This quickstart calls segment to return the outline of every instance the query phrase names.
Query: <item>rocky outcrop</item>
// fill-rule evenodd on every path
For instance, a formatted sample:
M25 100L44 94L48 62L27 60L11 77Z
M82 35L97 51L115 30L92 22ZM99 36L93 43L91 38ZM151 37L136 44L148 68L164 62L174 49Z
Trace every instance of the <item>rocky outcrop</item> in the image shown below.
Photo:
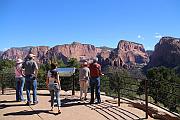
M11 48L4 52L1 57L3 59L10 59L15 60L19 58L23 59L26 58L29 53L32 53L36 55L36 56L35 58L38 63L43 63L44 59L47 57L46 54L49 49L49 47L45 46L39 46L35 47L30 46L30 47L15 48Z
M45 46L38 46L36 47L32 47L29 52L30 53L32 53L36 55L35 59L38 63L42 63L46 62L48 58L47 53L50 48L51 47Z
M14 60L18 58L24 59L28 54L28 53L32 53L36 55L35 59L38 63L42 63L46 62L50 60L62 60L65 64L69 58L76 58L79 62L81 59L85 59L89 60L97 56L99 58L99 62L103 65L121 66L126 65L133 64L134 66L137 62L139 64L146 63L147 61L148 56L145 51L143 45L137 43L125 41L120 41L116 49L109 48L105 47L100 47L98 48L93 45L87 44L83 44L76 42L74 42L71 44L58 45L51 48L47 46L28 47L18 48L12 48L4 52L1 58L6 59L12 59Z
M175 67L179 65L180 65L180 38L166 37L162 37L159 42L155 45L155 49L153 53L150 58L150 61L148 65L148 68L160 66L171 67Z
M54 59L62 59L65 63L70 58L76 58L77 60L84 59L90 59L96 57L97 54L101 52L101 49L99 48L97 48L93 45L87 44L83 44L76 42L74 42L71 44L58 45L56 46L51 48L47 46L28 47L16 48L11 48L4 52L1 57L3 59L10 59L14 60L18 58L24 59L28 54L28 53L32 53L36 55L36 57L35 58L38 63L43 63L49 60Z
M4 51L0 51L0 58L2 56L3 52Z
M75 58L79 61L81 59L88 59L92 58L96 56L98 52L101 52L101 50L96 48L94 45L87 44L83 44L76 42L71 43L73 44L58 45L54 47L51 48L48 53L48 56L57 56L59 58L63 58L61 59L66 60L70 58Z
M152 50L146 50L146 54L147 52L148 56L151 56L152 55L154 51Z
M25 47L17 48L13 47L15 48L11 48L7 50L4 52L3 53L1 56L2 59L10 59L15 60L19 58L24 59L27 55L32 47L30 45L29 47Z
M114 64L116 66L121 66L126 64L127 65L134 65L138 63L139 64L146 64L148 61L148 55L145 50L142 44L140 44L136 43L123 40L121 40L118 44L117 48L112 52L110 57L112 60L112 64Z

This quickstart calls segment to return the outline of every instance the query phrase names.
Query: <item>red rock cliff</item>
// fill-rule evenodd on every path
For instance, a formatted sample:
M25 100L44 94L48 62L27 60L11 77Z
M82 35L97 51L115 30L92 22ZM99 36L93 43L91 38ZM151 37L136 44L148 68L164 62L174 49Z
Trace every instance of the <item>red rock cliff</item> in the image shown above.
M131 64L135 65L136 63L140 64L147 63L148 61L148 56L142 44L140 44L136 43L123 40L121 40L118 44L117 48L113 51L111 55L111 59L115 61L118 67L121 63L122 65L125 64Z
M148 67L164 66L169 67L174 67L178 65L180 65L180 38L166 37L162 37L159 42L155 45L155 49L153 53L150 58L150 63L149 61Z

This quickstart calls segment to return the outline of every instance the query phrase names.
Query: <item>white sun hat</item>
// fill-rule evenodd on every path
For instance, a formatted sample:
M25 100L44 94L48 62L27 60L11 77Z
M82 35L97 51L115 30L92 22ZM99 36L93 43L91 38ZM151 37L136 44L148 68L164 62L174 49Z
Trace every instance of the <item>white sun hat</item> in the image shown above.
M23 62L23 60L21 59L17 59L16 62L18 64Z

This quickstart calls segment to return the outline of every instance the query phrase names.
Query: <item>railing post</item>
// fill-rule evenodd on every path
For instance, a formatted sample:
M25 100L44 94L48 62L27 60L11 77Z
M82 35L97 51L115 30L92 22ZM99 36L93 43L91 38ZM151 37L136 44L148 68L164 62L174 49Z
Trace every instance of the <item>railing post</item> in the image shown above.
M118 106L120 106L120 89L118 87Z
M73 73L73 86L72 91L72 95L75 95L75 75Z
M118 106L120 106L120 77L118 77Z
M148 89L147 84L148 80L146 78L145 81L145 103L146 115L146 119L148 119Z
M5 85L3 81L4 77L4 76L5 75L1 74L1 84L2 94L4 94Z

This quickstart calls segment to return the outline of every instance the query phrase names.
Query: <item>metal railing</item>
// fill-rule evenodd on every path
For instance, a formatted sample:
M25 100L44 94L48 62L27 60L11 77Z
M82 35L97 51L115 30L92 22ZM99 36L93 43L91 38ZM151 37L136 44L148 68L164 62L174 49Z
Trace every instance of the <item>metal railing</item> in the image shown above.
M113 97L118 99L118 106L120 106L121 101L119 100L123 99L126 100L128 100L123 98L129 98L131 100L135 100L133 99L144 101L145 105L145 118L148 118L148 92L147 83L147 79L137 78L128 77L120 75L115 73L114 75L110 73L111 74L105 74L105 75L101 77L101 91L105 92L106 95L109 96ZM136 97L138 96L137 94L139 87L139 86L142 81L144 81L142 85L143 85L144 90L143 91L144 97Z
M149 106L148 103L150 103L163 109L169 112L170 112L178 117L180 112L180 94L177 94L176 90L179 90L180 92L180 85L176 83L172 83L166 82L166 83L169 87L174 88L173 91L166 91L166 93L167 93L177 101L179 101L179 102L167 101L167 99L162 99L156 103L154 99L150 96L152 94L149 92L151 87L150 85L151 80L142 78L129 77L121 75L120 75L117 73L109 73L111 74L107 74L101 77L101 91L104 91L106 95L111 96L115 98L118 98L118 106L120 106L120 99L128 100L123 98L128 98L130 99L129 103L130 102L133 100L139 100L144 102L145 112L146 113L145 118L148 118L148 112L152 110ZM174 105L177 110L175 112L169 109L165 106L164 107L162 103L165 102L165 101ZM159 96L158 91L154 94L157 98ZM156 81L156 84L162 84L162 82L160 81ZM158 90L160 88L158 88L154 86L153 87ZM155 83L155 80L154 81Z
M1 93L4 94L5 90L5 88L15 88L15 74L13 73L0 73L0 83Z
M109 73L110 74L106 74L103 76L101 76L101 91L106 93L105 94L105 95L115 97L113 98L118 98L118 106L120 106L121 99L128 98L131 100L139 100L144 101L145 109L145 118L148 118L148 113L149 109L148 108L148 103L151 103L159 107L163 108L168 111L170 112L172 112L161 105L156 103L150 96L149 89L152 86L148 86L150 85L150 80L146 79L132 77L128 77L117 74L113 75ZM14 73L0 73L0 85L2 93L3 95L4 93L5 88L15 88L15 78ZM70 83L67 83L69 86L64 86L67 84L65 83L63 83L61 87L64 87L64 89L72 89L72 93L74 93L74 90L79 90L78 77L77 75L76 75L71 78L69 78ZM180 101L180 94L174 93L177 91L167 91L170 95L175 96L175 99L179 101ZM165 83L171 87L176 88L175 90L176 90L180 89L180 85L175 83L167 83L169 82ZM43 89L46 87L45 84L45 80L42 79L41 82L38 83L39 89ZM179 115L180 107L180 102L175 104L174 104L179 111L177 112ZM166 101L171 103L173 101L168 101L165 99L160 100L162 101ZM162 83L157 83L161 81L156 81L156 84L160 84ZM139 91L141 91L141 95L140 96ZM68 79L66 78L62 78L62 80L64 79ZM158 90L157 92L157 98L158 96Z

